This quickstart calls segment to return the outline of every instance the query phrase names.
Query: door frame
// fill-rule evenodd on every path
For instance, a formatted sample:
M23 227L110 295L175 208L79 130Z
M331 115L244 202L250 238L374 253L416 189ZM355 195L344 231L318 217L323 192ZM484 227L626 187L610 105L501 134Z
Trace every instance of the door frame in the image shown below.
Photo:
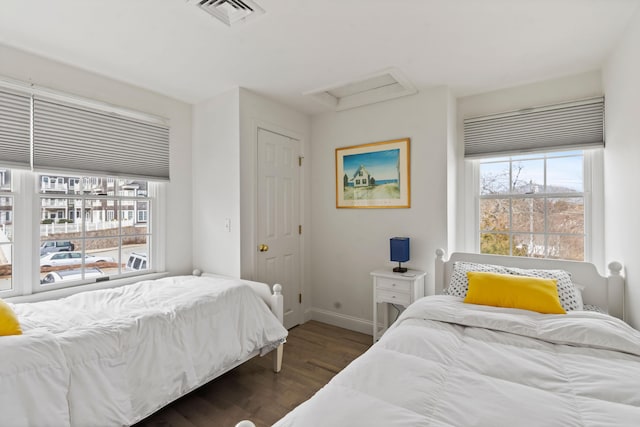
M258 164L258 133L260 129L281 135L298 141L299 147L299 155L304 159L305 155L305 137L299 133L274 124L258 120L251 120L251 127L252 142L251 147L252 160L251 165L247 165L247 171L251 169L251 183L253 208L249 208L251 220L251 232L246 240L242 239L243 245L247 246L242 250L242 254L247 257L247 265L242 261L242 277L256 281L258 272L258 260L256 248L258 244ZM306 236L309 232L309 227L305 226L306 213L305 206L306 167L303 159L302 165L299 169L298 176L298 198L299 220L304 232L300 236L298 247L299 251L298 268L300 284L299 291L302 295L302 302L294 316L297 324L301 324L310 319L309 303L310 293L306 286L305 274L306 254Z

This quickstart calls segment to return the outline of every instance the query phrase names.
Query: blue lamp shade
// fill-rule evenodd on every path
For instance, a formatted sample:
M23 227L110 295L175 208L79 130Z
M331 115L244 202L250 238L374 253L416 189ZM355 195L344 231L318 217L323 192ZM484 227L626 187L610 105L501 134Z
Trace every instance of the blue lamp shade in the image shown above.
M394 237L390 239L390 255L391 261L399 262L399 265L392 270L395 272L399 272L403 273L407 271L407 268L401 267L401 263L409 261L410 257L410 239L407 237Z

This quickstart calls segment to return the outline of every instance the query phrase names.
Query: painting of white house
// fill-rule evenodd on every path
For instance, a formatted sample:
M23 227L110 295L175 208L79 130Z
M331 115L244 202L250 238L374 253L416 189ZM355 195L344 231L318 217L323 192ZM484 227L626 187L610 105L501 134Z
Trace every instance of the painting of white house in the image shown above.
M398 140L388 141L336 149L336 174L337 207L368 208L387 208L410 207L409 156L409 138Z

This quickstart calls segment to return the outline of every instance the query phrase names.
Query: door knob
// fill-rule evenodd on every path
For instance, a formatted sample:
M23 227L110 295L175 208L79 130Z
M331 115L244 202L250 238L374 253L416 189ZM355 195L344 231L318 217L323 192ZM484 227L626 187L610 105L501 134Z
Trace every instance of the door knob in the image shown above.
M269 246L265 244L261 244L258 246L258 250L261 252L265 252L269 250Z

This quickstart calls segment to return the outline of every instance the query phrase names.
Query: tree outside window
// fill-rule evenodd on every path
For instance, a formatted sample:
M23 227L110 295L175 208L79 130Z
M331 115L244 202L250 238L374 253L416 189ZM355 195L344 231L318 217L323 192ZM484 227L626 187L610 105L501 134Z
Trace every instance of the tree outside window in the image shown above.
M584 260L585 250L584 155L582 151L558 152L485 159L480 164L479 236L481 253L531 257Z

